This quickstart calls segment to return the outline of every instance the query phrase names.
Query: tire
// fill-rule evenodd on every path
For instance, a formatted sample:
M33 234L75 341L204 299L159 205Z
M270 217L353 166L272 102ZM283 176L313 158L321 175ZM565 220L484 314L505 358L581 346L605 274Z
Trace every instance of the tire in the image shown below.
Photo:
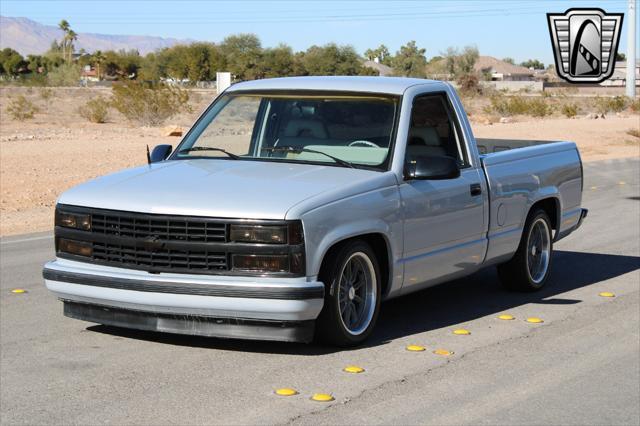
M331 251L326 258L319 276L320 280L325 283L325 296L324 305L316 324L316 336L319 341L332 345L343 347L357 346L366 340L374 328L380 309L381 287L382 282L378 262L374 252L366 242L359 240L353 240L340 245Z
M498 266L498 275L503 286L511 290L526 292L537 291L544 287L550 274L553 251L553 240L551 222L546 212L541 209L535 209L530 212L517 250L513 258L509 261Z

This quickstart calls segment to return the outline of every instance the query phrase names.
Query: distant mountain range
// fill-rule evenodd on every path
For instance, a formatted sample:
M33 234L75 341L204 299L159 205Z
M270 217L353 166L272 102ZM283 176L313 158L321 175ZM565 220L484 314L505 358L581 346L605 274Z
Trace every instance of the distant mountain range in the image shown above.
M0 16L0 48L10 47L23 55L34 54L41 54L47 51L54 40L61 40L63 33L56 26L44 25L26 18L16 17L18 18ZM83 48L88 52L127 49L136 49L143 55L158 49L182 43L188 43L192 40L182 40L152 36L120 35L111 35L87 33L78 33L78 40L74 43L76 50Z

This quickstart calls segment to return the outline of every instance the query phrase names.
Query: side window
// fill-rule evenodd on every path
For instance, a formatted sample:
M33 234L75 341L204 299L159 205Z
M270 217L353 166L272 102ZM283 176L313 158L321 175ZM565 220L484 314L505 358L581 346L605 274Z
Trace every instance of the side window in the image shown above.
M406 162L417 156L448 156L456 159L461 168L469 165L461 133L445 96L446 95L428 95L419 97L414 100L411 116L411 121L407 143Z

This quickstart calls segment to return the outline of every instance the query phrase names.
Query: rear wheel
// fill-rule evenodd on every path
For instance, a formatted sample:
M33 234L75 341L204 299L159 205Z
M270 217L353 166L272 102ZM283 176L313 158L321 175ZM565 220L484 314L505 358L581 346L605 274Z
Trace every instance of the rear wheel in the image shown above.
M510 261L498 266L498 273L502 284L509 289L520 291L537 291L544 286L549 276L552 258L553 246L551 226L549 218L545 211L541 209L536 209L529 214L519 246L514 256Z
M319 278L325 283L325 300L323 309L317 321L317 336L324 342L340 346L354 346L360 344L369 336L373 329L378 315L380 305L381 283L379 267L375 254L369 245L363 241L356 240L345 243L330 253L324 264Z

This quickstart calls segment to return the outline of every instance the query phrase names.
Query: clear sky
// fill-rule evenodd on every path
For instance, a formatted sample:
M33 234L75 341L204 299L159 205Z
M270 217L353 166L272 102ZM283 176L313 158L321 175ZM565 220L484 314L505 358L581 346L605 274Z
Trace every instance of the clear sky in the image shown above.
M627 0L584 1L513 0L385 1L283 1L127 0L0 0L0 15L15 17L26 17L45 24L55 25L62 19L67 19L75 31L112 34L150 35L218 42L229 34L247 32L256 33L266 48L283 42L298 50L303 50L312 45L333 42L353 45L360 53L384 43L392 53L409 40L416 40L419 46L427 49L427 58L442 53L448 46L461 47L475 44L482 54L499 57L512 57L518 62L531 58L541 59L547 65L553 60L546 19L546 12L562 12L571 7L599 7L608 12L626 12ZM626 28L622 28L620 52L626 52Z

